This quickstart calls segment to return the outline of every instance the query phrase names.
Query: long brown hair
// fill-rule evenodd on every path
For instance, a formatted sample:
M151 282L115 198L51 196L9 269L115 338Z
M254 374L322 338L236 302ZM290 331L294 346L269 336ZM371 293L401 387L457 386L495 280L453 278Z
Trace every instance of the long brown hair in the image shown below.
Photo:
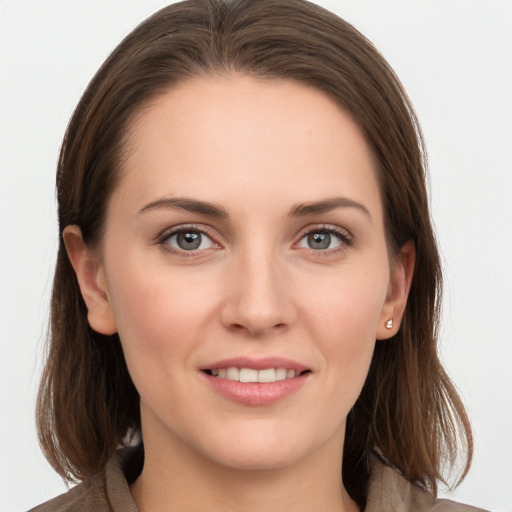
M87 245L100 244L106 209L116 181L131 120L157 95L190 77L208 74L240 73L261 78L293 80L317 88L338 102L356 121L372 150L377 163L389 249L394 255L405 242L412 239L417 249L416 269L401 329L390 341L378 342L366 383L348 418L343 465L345 486L355 499L363 501L371 454L377 453L412 482L436 493L443 465L461 455L468 470L472 454L471 431L463 405L439 361L436 346L442 281L439 258L430 219L425 181L426 161L420 129L411 105L396 75L370 42L348 23L322 8L302 0L189 0L166 7L145 21L121 42L90 82L71 119L60 153L57 177L60 234L69 224L79 224ZM37 414L40 442L49 461L60 474L70 479L82 479L100 470L129 433L140 431L139 397L129 376L117 334L108 338L92 330L87 323L87 311L61 237L53 288L48 356L38 397Z

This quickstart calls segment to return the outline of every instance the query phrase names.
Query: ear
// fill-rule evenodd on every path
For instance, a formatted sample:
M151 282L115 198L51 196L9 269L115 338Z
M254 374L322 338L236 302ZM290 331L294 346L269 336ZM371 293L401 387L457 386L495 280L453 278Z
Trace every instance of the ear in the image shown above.
M408 241L402 247L391 271L390 282L388 289L388 294L382 309L378 327L377 328L377 339L382 340L389 339L398 332L405 309L414 271L415 259L415 247L413 241ZM390 328L388 323L392 319Z
M76 274L80 289L88 310L88 321L92 329L103 335L111 335L117 332L115 317L109 297L103 266L100 258L96 251L87 246L83 240L81 229L75 225L70 225L63 230L63 237L68 256Z

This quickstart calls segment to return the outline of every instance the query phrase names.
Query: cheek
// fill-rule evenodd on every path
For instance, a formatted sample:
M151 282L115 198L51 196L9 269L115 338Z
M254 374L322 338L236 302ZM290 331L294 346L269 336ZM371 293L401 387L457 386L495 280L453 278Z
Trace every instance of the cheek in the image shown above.
M339 393L339 389L345 390L345 406L351 407L357 398L364 383L371 361L376 341L377 330L381 317L382 308L386 298L387 286L387 269L370 274L358 274L350 271L344 276L340 276L336 279L331 278L324 288L319 287L303 298L302 316L307 319L306 325L309 337L316 339L323 356L323 365L329 370L325 374L329 380L329 388L333 394Z
M363 273L358 274L355 269L349 269L316 281L315 287L301 297L301 307L303 314L309 316L311 325L325 332L327 338L364 341L368 339L375 341L378 324L380 320L382 309L386 299L388 283L387 269L383 268L381 272Z
M202 327L211 316L212 304L207 298L215 295L211 288L212 284L198 277L160 266L152 266L126 261L116 267L109 284L110 298L116 319L118 331L130 371L136 373L146 365L153 367L158 366L168 370L188 356L201 341Z

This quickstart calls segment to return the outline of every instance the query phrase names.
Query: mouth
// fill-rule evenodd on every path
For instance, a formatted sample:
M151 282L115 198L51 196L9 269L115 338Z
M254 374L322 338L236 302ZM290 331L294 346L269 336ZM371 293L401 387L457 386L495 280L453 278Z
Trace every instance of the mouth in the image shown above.
M209 369L203 370L206 374L219 379L224 379L237 382L246 383L272 383L292 379L310 372L310 370L291 369L282 367L258 369L252 368L230 366L232 367Z
M263 406L276 403L295 394L309 381L312 370L300 364L287 359L275 357L259 359L241 357L219 361L201 369L201 371L212 390L231 401L244 405L255 406Z

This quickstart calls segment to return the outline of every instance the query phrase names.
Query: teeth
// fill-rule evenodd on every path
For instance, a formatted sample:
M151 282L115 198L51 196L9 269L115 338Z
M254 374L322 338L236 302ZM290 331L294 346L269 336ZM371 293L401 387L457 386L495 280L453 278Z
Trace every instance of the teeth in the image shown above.
M240 373L237 367L231 367L227 369L226 374L226 379L235 381L239 381L240 379Z
M221 369L211 370L211 374L216 377L234 381L238 381L244 383L269 383L293 378L300 373L290 369L280 368L271 368L259 370L248 368L230 367L226 369Z
M258 382L258 370L245 368L241 368L239 372L239 378L240 382Z
M257 374L258 382L263 383L271 382L275 382L276 380L276 370L272 368L270 369L266 369L258 371Z
M275 377L276 381L283 380L285 380L287 376L287 370L283 368L278 368L277 370L276 368Z

